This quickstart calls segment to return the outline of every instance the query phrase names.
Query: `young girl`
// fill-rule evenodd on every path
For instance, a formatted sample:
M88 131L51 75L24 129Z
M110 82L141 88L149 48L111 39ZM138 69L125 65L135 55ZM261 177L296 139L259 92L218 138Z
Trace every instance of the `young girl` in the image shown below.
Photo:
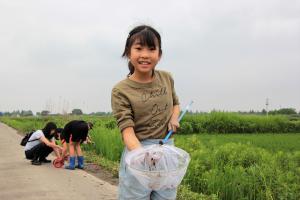
M33 165L40 165L43 163L50 163L51 161L46 159L47 156L54 150L57 156L60 156L59 151L61 148L60 146L56 145L54 140L53 139L54 136L56 132L56 125L52 122L50 122L46 124L46 125L42 130L38 130L33 133L26 144L25 149L25 154L26 158L30 160Z
M66 156L68 147L69 145L69 166L64 167L67 169L73 170L77 167L77 168L82 169L84 168L84 159L80 144L87 140L88 132L91 128L92 129L93 125L92 123L78 120L73 120L66 124L60 136L61 142L62 140L63 147L61 159L62 159ZM75 155L77 155L78 165L76 166L75 165Z
M128 59L129 74L127 78L115 85L112 91L112 96L111 101L113 114L117 121L118 126L122 134L122 138L126 148L125 148L121 159L119 175L119 199L150 199L154 200L163 199L176 199L176 189L171 189L160 191L152 191L142 186L136 179L126 168L124 158L127 152L147 145L158 144L160 140L164 138L168 130L176 131L179 126L178 118L180 111L178 98L175 92L173 79L170 74L164 71L156 70L155 68L160 59L162 54L160 34L150 26L143 25L134 28L128 35L123 56ZM168 144L173 145L173 139L169 139Z

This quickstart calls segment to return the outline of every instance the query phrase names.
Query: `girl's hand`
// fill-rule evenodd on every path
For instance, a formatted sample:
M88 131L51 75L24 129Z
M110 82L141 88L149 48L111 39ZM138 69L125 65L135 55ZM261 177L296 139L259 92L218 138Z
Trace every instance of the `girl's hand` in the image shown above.
M124 129L123 128L122 134L122 138L125 145L129 151L140 148L142 146L140 142L137 138L134 131L133 127L128 127Z
M57 145L56 144L56 148L60 151L62 151L63 148L61 146Z
M62 157L58 157L56 160L58 161L56 162L62 162L63 160L63 158Z
M174 134L180 126L178 121L178 117L177 116L175 117L172 116L168 124L168 131L173 130Z

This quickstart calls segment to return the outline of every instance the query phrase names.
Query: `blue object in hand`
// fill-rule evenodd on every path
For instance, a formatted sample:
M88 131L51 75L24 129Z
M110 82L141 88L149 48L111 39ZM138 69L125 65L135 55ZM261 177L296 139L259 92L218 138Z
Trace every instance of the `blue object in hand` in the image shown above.
M181 114L178 119L179 123L180 122L184 115L185 115L189 108L193 103L193 101L191 101L186 107L185 109ZM172 135L173 131L174 130L170 130L164 139L161 141L160 142L161 145L166 143L170 136Z

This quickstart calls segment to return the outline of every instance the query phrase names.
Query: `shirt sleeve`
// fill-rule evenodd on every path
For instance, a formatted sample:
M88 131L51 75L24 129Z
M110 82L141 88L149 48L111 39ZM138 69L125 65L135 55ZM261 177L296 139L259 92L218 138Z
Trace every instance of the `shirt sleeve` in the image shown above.
M32 139L39 139L44 136L43 132L40 130L36 131L36 133L34 134L34 138Z
M174 80L171 74L169 74L170 79L171 83L172 92L173 102L173 106L181 104L179 102L179 99L176 93L174 84Z
M116 88L115 87L112 91L111 98L111 103L113 115L116 119L117 120L117 124L121 132L126 128L129 127L134 127L133 114L132 108L130 102L126 96L120 92L120 90Z

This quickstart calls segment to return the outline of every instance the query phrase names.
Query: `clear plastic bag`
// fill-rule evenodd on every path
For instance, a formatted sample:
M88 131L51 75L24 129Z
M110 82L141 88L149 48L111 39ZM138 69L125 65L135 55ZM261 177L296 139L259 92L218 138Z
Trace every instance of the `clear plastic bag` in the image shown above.
M139 149L128 152L125 157L125 161L128 169L142 185L146 188L153 190L160 190L176 188L181 182L186 172L190 159L189 154L183 150L174 146L168 145L167 144L161 145L149 145Z

